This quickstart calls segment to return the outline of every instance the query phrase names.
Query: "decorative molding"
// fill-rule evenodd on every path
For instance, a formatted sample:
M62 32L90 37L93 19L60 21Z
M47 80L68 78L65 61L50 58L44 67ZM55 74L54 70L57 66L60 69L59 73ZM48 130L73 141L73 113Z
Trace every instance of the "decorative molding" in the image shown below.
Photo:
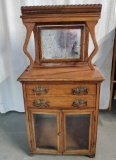
M23 50L26 55L29 59L30 60L30 64L28 68L26 69L29 70L33 67L34 62L27 49L28 44L30 39L31 34L33 30L35 23L24 23L25 26L27 30L25 41L24 43Z
M86 22L87 25L92 39L93 40L94 48L93 52L91 54L88 59L88 64L91 69L94 69L94 67L92 63L92 60L96 53L97 53L98 49L98 44L96 40L95 31L95 26L97 22Z
M100 16L100 13L102 5L100 4L94 4L92 5L59 5L43 6L25 6L21 7L22 15L27 15L34 14L32 15L39 14L44 14L42 13L49 14L63 14L61 13L66 14L72 13L70 14L77 13L86 13L91 14L89 13L95 14L99 14ZM57 13L56 11L57 9Z

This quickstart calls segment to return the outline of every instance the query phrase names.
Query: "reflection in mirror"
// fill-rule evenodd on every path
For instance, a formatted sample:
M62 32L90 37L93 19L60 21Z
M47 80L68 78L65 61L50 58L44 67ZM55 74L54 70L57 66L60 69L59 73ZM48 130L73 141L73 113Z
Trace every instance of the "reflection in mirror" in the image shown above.
M80 28L78 29L45 29L41 30L42 44L42 59L59 59L76 58L80 58L81 50L81 30Z

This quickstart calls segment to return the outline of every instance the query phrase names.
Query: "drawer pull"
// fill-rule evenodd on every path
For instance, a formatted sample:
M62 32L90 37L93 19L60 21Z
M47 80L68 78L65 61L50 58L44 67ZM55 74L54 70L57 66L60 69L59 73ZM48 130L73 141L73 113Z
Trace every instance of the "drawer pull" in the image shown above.
M80 87L82 86L72 89L72 93L74 94L78 94L82 93L83 94L87 94L88 93L88 89L84 87Z
M42 99L38 99L40 100L35 100L33 103L35 107L50 107L50 101Z
M38 93L43 93L41 92L48 93L48 88L47 88L40 86L38 87L37 87L33 89L32 88L33 92Z
M72 105L75 107L78 107L83 106L83 107L87 106L87 101L85 100L77 99L79 100L75 100Z

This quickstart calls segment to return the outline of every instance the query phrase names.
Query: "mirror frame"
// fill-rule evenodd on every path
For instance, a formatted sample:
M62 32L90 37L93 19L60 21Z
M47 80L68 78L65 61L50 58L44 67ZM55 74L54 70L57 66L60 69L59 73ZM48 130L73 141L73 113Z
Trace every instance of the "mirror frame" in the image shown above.
M85 25L83 24L66 25L65 25L64 24L62 25L40 25L42 26L38 25L37 27L38 35L38 46L39 58L39 62L42 63L53 63L68 62L81 62L85 60L85 56L86 58L84 51L85 53L86 48L85 44L86 40ZM56 30L56 29L60 30L61 28L61 30L66 29L66 30L71 29L81 29L81 41L80 45L81 43L80 47L81 45L80 52L80 58L69 58L71 57L67 58L69 57L65 58L52 58L46 59L48 58L43 58L42 47L42 30Z

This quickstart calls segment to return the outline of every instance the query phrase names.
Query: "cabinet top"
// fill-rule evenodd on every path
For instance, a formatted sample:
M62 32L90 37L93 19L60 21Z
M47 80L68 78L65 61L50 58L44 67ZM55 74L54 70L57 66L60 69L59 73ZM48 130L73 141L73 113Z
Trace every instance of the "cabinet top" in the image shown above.
M85 82L84 81L88 82L86 81L95 82L102 82L104 79L99 70L96 66L95 69L96 70L91 70L86 67L65 67L57 68L53 67L55 68L32 68L32 69L28 71L24 71L24 72L18 79L18 81L24 82L29 81L57 81L55 82L64 81L66 82L67 80L68 82L75 81L81 82L81 81Z
M98 14L100 15L102 5L100 4L94 4L92 5L59 5L43 6L22 6L21 9L22 15L27 15L27 16L32 14L33 15L38 14L42 15L40 14L60 14L64 13L62 14L77 13L81 13L92 14L90 13L94 14Z

